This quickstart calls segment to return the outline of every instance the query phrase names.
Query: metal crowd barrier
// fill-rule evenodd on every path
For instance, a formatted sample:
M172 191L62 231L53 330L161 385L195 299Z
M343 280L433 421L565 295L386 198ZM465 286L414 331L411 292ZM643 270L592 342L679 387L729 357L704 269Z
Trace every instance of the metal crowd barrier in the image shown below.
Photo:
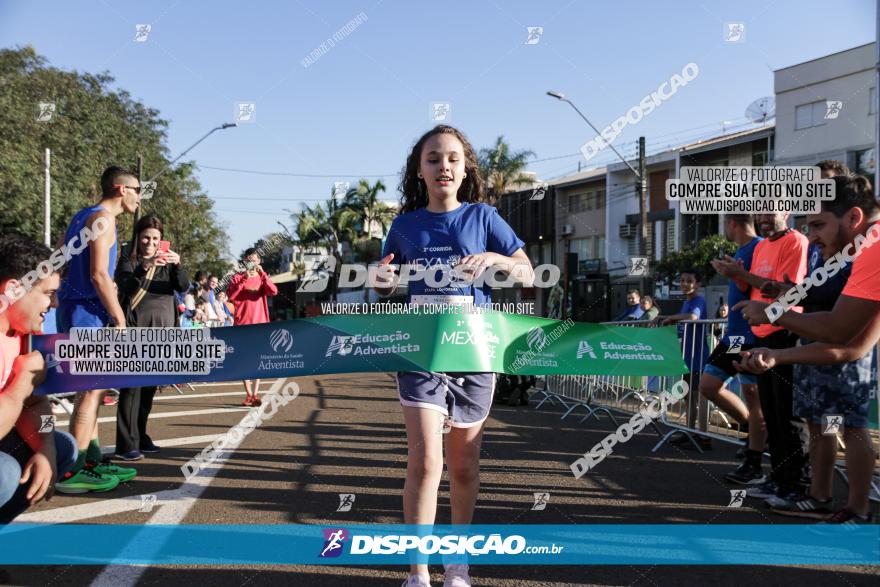
M703 451L694 438L695 433L722 441L743 444L746 435L738 430L740 426L699 394L699 379L702 368L717 343L724 335L726 320L682 321L678 323L683 358L691 371L683 377L689 387L688 395L678 402L667 404L658 421L669 429L665 432L653 421L653 428L661 438L654 448L654 453L676 432L683 433L699 452ZM639 406L664 391L668 391L682 376L637 376L592 375L588 376L546 376L531 397L541 397L536 409L547 403L560 406L565 410L561 418L566 418L580 408L586 411L580 422L604 413L617 425L615 413L629 417L638 411ZM654 328L659 324L645 321L603 322L607 325L637 328ZM730 386L738 391L738 382Z
M654 420L651 425L661 438L651 451L655 452L676 433L684 434L699 452L704 452L695 439L696 435L739 444L747 443L747 435L739 430L739 424L699 394L699 377L709 356L726 331L726 320L679 321L679 339L682 345L682 355L691 372L683 377L690 387L688 395L677 402L665 405L658 420L668 429L664 432ZM568 417L579 408L586 412L580 419L581 423L600 414L606 415L617 427L619 423L615 413L628 418L638 411L639 406L661 392L670 390L673 384L680 380L681 376L645 376L639 377L607 375L573 376L541 376L531 398L540 397L536 410L546 403L559 406L564 410L561 419ZM658 327L656 323L644 321L604 322L607 325L640 328ZM875 474L872 480L871 501L880 501L880 478ZM876 446L880 440L876 427L878 418L875 411L869 431ZM843 462L838 462L835 468L844 481L848 483ZM729 380L724 384L732 391L739 392L739 382ZM875 381L880 353L879 346L875 351ZM876 411L880 411L880 393L875 392ZM842 439L838 438L839 447L845 450Z
M59 406L68 416L72 416L72 410L67 403L60 401L63 399L68 399L72 403L75 399L77 395L77 392L68 392L64 393L47 395L48 398L52 406ZM184 392L182 386L194 393L195 389L190 383L184 383L180 384L173 384L169 385L179 394L183 396ZM119 393L118 389L113 388L108 391L118 397Z

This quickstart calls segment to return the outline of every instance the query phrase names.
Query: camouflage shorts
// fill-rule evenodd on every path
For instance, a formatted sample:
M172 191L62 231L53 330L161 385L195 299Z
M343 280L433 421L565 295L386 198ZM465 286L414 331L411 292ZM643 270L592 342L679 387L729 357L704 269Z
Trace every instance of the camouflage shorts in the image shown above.
M824 415L838 414L844 416L844 426L854 428L867 428L870 404L873 398L872 389L877 385L872 376L871 367L871 359L870 355L859 360L839 365L795 365L794 374L793 415L815 424L822 424Z

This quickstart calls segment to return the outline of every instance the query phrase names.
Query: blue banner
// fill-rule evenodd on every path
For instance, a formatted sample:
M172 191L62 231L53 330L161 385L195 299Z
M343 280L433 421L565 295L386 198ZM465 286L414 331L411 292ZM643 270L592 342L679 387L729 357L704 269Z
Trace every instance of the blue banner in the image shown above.
M409 371L492 372L527 375L596 374L630 376L681 374L687 372L674 327L645 329L578 323L496 312L465 314L455 312L399 316L390 314L328 316L255 325L208 329L83 329L74 333L31 336L31 347L47 356L47 380L34 391L37 395L74 391L193 382L220 381L343 373ZM221 359L214 353L225 348Z
M172 565L338 565L406 565L413 561L436 563L462 556L472 565L812 565L880 565L880 526L671 524L663 525L484 525L460 526L354 525L325 526L297 525L14 525L0 528L0 564L103 565L107 564Z

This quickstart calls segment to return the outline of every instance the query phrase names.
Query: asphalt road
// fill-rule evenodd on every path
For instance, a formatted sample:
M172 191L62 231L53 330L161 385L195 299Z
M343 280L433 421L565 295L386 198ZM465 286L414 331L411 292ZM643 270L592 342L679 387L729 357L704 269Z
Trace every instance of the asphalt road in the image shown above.
M185 484L179 467L244 417L242 383L200 385L181 396L167 388L158 397L148 430L163 452L136 464L140 476L110 493L79 496L60 495L31 509L19 521L50 523L313 524L402 523L401 501L406 455L405 435L393 378L386 373L297 378L302 394L251 433L220 468L194 485ZM703 455L666 446L654 455L649 451L658 437L647 429L624 445L580 481L572 476L568 465L613 429L607 420L579 424L574 416L560 422L558 410L495 406L483 442L482 487L474 522L492 524L668 523L755 524L790 523L797 520L777 517L750 500L741 508L728 508L729 488L720 479L734 464L734 447L721 444ZM509 586L590 585L877 585L879 567L670 566L659 560L655 566L471 566L474 585ZM13 585L197 585L201 587L277 585L365 586L400 585L406 574L401 567L280 566L252 565L231 567L175 566L171 567L93 566L6 567ZM115 408L102 408L100 431L103 444L113 444ZM443 478L437 523L449 522L448 484ZM357 495L351 512L338 513L339 492ZM545 510L532 510L535 492L551 493ZM141 512L145 493L158 496L151 512ZM845 487L836 480L837 498L845 498ZM443 583L439 571L432 577L437 586Z

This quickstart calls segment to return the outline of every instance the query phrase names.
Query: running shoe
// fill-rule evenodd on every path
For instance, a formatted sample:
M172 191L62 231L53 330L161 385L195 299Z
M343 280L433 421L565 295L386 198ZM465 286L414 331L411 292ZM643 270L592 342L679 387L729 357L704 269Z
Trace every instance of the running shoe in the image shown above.
M72 403L65 398L61 398L57 400L52 402L52 408L53 414L64 414L68 415L72 414L74 407Z
M121 453L116 453L115 456L120 459L124 461L138 461L144 459L144 455L138 450L133 450L128 452L120 454Z
M431 587L429 579L424 577L421 575L410 575L407 580L403 581L402 587Z
M446 567L445 579L444 580L443 587L471 587L471 581L468 572L469 568L467 564L451 564Z
M677 440L670 439L670 443L681 449L690 450L696 450L693 441L692 443L686 434L682 434ZM712 443L709 437L698 435L693 435L692 437L701 450L705 451L712 450Z
M770 498L764 502L768 504L772 512L782 515L798 517L821 519L828 518L833 512L830 507L832 503L831 497L821 501L806 494L801 495L787 496L783 498L778 497Z
M55 485L56 491L66 494L79 494L91 492L104 492L109 491L117 487L120 482L116 476L99 474L91 468L84 468L76 473L67 473Z
M153 454L161 452L161 447L154 444L152 440L148 440L147 442L141 442L139 448L140 452L147 454Z
M773 480L768 480L763 483L749 488L746 493L747 497L757 498L766 500L772 497L775 497L778 491L778 486Z
M122 483L132 480L137 474L136 469L119 466L111 462L110 458L104 458L100 463L92 466L86 465L88 467L92 469L99 474L116 476Z
M752 465L744 461L735 469L724 476L725 481L736 484L743 485L759 485L766 482L767 478L763 473L761 467Z
M865 515L860 515L848 508L843 508L820 522L820 524L831 524L854 525L868 524L872 523L873 516L870 512Z
M678 445L683 444L689 442L688 436L684 432L676 431L668 438L668 443L674 445Z

